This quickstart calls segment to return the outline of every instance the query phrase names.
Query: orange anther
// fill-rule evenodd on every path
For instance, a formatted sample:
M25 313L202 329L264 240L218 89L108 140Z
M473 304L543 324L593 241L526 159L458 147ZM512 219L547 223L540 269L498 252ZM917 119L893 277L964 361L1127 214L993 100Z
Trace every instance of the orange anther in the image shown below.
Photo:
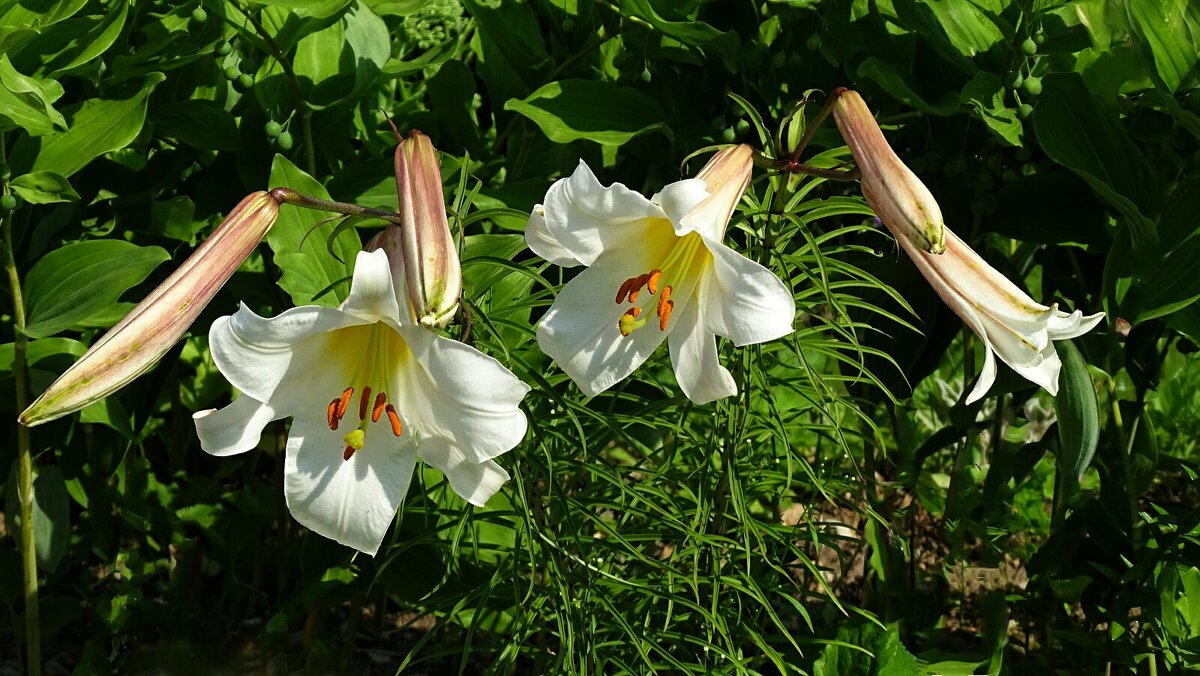
M344 461L349 461L353 455L356 451L355 447L348 445L344 448L343 457Z
M649 278L649 274L642 274L635 278L629 294L629 302L633 303L637 301L637 298L641 289L647 282Z
M380 392L376 397L371 416L371 422L378 422L383 413L386 402L386 393Z
M366 416L370 401L371 388L365 385L361 392L359 407L359 416L360 420L364 420Z
M662 275L662 271L658 269L654 269L649 274L647 281L647 288L652 295L658 293L658 286Z
M615 303L619 304L623 302L628 294L631 286L635 278L631 278L625 280L621 285L618 290Z
M347 387L343 392L338 403L337 414L337 418L340 420L345 414L354 391L354 387Z
M661 318L666 305L670 300L673 289L670 285L666 285L663 289L658 301L656 310L656 314Z
M329 403L327 410L327 424L331 430L337 430L338 428L339 419L337 415L337 411L340 399L335 398Z
M659 307L659 325L660 331L665 331L666 327L667 327L671 312L675 304L673 300L666 300L665 303L660 302Z
M403 433L403 428L401 422L394 406L388 403L386 410L393 434L397 437L401 437Z

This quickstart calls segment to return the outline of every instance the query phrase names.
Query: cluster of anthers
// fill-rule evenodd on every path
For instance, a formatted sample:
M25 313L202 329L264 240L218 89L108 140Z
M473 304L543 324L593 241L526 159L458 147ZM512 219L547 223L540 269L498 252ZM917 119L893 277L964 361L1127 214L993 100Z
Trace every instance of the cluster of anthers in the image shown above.
M403 426L395 407L387 401L387 394L381 391L375 396L373 406L371 402L371 387L363 386L359 400L358 409L359 425L353 430L345 434L343 438L346 443L342 458L348 462L356 451L361 450L365 443L365 429L368 421L367 417L369 411L371 424L377 422L386 414L393 434L397 437L401 437L403 433ZM327 422L330 429L336 431L349 406L354 394L355 387L347 387L340 396L330 402L327 409Z
M662 294L658 293L663 270L654 269L649 272L625 280L617 291L616 301L618 305L624 302L637 303L639 295L643 287L652 295L658 295L655 311L660 331L666 330L675 303L671 298L672 286L666 285L662 287ZM628 336L647 322L646 318L639 319L643 308L635 305L625 311L618 321L618 327L622 336Z

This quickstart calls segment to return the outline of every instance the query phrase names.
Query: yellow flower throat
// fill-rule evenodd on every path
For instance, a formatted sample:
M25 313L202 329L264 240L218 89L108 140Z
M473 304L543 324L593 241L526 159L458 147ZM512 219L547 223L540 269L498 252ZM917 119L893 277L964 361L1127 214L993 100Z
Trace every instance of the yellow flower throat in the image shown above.
M626 279L617 290L615 301L618 305L627 302L633 304L618 320L618 329L625 338L648 322L649 317L640 317L653 304L660 331L666 331L675 303L672 294L677 284L669 283L682 277L690 268L695 255L703 243L699 234L692 232L678 238L660 267L653 268L646 272ZM639 305L638 301L643 287L651 297Z

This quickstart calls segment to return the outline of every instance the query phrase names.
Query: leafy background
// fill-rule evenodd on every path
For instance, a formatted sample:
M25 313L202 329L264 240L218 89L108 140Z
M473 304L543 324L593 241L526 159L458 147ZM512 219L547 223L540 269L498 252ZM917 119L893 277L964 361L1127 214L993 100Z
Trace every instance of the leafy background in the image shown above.
M1175 674L1200 665L1199 357L1200 7L1186 0L797 0L737 3L631 0L436 0L196 1L0 0L0 181L6 245L27 312L29 394L36 395L187 255L245 193L278 185L368 206L394 207L393 138L383 116L430 134L440 151L474 324L471 340L529 382L530 436L501 461L515 478L483 510L466 506L435 472L422 472L378 558L359 556L292 523L281 495L282 424L247 456L211 459L195 443L189 413L226 402L231 391L207 358L206 326L244 301L261 313L344 297L350 256L379 224L339 230L320 214L286 208L267 239L169 356L130 388L71 417L33 429L43 655L51 673L186 671L696 673L878 674L1129 670ZM526 251L520 230L549 184L585 159L601 177L650 193L699 168L689 153L718 143L747 142L774 156L787 155L824 96L794 115L797 102L840 85L862 91L896 149L937 195L950 227L1040 301L1109 314L1101 329L1059 347L1065 371L1058 401L1007 371L984 403L966 407L960 397L980 368L982 349L872 221L855 185L759 173L730 232L731 245L769 265L793 286L800 314L795 335L768 345L721 352L742 387L739 397L698 408L678 394L664 350L619 387L589 401L537 350L531 328L571 272L548 266ZM0 586L3 669L21 672L24 648L14 469L6 480ZM13 393L16 332L12 292L0 299L0 388ZM849 158L830 123L819 128L805 157L826 167ZM4 426L6 463L16 458L16 423ZM14 422L15 397L2 397L0 408Z

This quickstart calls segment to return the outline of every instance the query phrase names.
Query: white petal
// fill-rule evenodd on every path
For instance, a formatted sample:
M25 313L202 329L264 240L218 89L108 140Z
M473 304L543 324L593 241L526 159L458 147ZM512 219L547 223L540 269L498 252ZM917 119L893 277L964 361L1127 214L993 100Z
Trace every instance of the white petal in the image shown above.
M983 368L972 390L965 400L965 404L971 404L985 396L995 381L997 373L996 361L993 351L987 343L986 338L984 338L984 351L985 359Z
M285 463L285 494L289 510L297 521L317 533L370 555L375 554L407 491L416 462L416 455L408 438L406 447L401 447L401 441L375 427L369 430L366 446L355 453L348 461L343 459L343 432L329 430L323 418L296 417L288 440Z
M508 473L491 459L479 463L471 462L466 455L448 440L436 437L422 438L418 446L418 454L423 461L438 469L446 476L454 491L473 505L482 506L495 494L510 477Z
M527 420L519 405L529 388L496 360L466 345L440 336L421 327L402 327L401 334L415 358L415 364L408 365L393 378L404 391L402 403L414 425L418 426L424 435L443 436L466 453L469 462L478 463L506 452L518 444L526 433Z
M210 328L209 343L212 356L218 368L234 387L257 400L270 403L281 416L295 414L297 404L303 403L308 387L292 388L280 385L286 379L305 379L322 368L337 349L329 337L329 331L364 323L359 319L335 309L311 306L293 308L272 319L261 318L243 305L234 315L218 318Z
M277 415L272 407L243 394L221 410L211 409L196 412L193 416L201 446L207 453L216 456L227 456L242 453L255 448L259 443L263 429L268 423L281 417Z
M619 183L604 187L582 160L573 175L555 182L548 191L544 200L544 214L547 228L555 240L576 260L585 265L591 265L603 251L625 245L634 245L643 233L645 220L667 219L662 209L641 195Z
M582 263L569 251L561 245L547 227L543 205L539 204L534 206L529 218L525 232L526 243L530 250L537 255L553 264L565 267L574 267Z
M716 345L715 335L704 327L703 304L697 303L687 312L681 313L678 317L673 313L671 318L677 322L670 335L669 344L673 367L681 389L688 398L698 404L705 404L737 393L737 386L729 371L720 363Z
M703 295L705 324L709 331L730 339L738 346L761 343L779 338L792 332L795 313L795 301L788 287L771 271L719 242L705 242L713 255L712 275Z
M1056 309L1048 324L1049 337L1053 340L1063 340L1080 336L1093 329L1104 317L1103 311L1086 317L1078 310L1069 314Z
M1057 395L1059 374L1061 370L1061 361L1052 343L1039 354L1039 361L1033 365L1009 364L1016 372L1028 380L1044 388L1052 395Z
M389 320L400 324L400 307L398 303L397 287L393 285L390 263L386 254L382 249L370 252L358 252L349 296L343 304L341 310L369 322Z
M615 292L626 279L650 267L627 259L618 252L601 257L566 285L537 328L539 347L567 373L586 395L595 396L626 377L645 361L666 337L650 316L648 324L623 337L618 328L620 318L629 305L615 303ZM675 314L681 310L677 303Z
M695 228L684 226L685 217L694 209L710 196L706 184L703 180L693 178L681 180L665 186L662 190L651 197L651 202L660 206L674 227L676 234L681 236L690 232Z

